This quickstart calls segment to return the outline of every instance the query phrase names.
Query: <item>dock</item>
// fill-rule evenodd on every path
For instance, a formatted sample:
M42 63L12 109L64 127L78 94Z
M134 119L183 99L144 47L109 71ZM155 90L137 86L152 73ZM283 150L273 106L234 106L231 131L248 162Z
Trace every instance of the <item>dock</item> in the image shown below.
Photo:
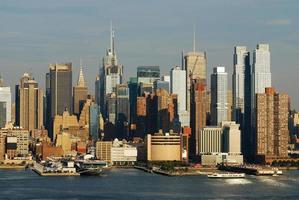
M241 173L245 173L250 175L263 176L272 176L278 174L279 172L278 168L271 167L265 166L246 165L239 166L229 165L228 165L223 165L219 167L219 169L225 171Z
M44 170L44 166L36 162L35 161L33 168L32 166L32 170L41 176L80 176L80 174L76 172L71 172L73 173L69 172L45 172Z

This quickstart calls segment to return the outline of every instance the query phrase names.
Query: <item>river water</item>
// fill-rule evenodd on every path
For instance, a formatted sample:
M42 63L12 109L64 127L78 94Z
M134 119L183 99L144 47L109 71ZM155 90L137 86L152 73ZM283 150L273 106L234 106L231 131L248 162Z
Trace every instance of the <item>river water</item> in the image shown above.
M112 200L116 199L137 200L195 199L299 199L299 171L285 171L283 176L275 177L265 177L247 176L246 179L210 179L205 176L175 177L169 177L153 174L146 173L135 169L114 169L99 177L42 177L38 175L30 170L21 171L5 170L0 170L0 199L91 199L105 199Z

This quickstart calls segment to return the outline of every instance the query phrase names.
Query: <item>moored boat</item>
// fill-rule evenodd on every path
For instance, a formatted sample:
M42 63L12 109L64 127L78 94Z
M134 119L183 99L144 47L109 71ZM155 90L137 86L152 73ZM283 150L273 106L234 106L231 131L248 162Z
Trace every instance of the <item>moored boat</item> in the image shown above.
M210 178L245 178L245 173L215 173L207 175L209 179Z

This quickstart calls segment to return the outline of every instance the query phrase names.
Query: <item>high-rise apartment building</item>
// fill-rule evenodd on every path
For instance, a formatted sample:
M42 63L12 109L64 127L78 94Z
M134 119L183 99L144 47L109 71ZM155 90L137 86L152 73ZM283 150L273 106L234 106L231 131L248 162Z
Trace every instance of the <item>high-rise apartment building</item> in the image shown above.
M212 125L217 125L221 122L223 121L227 121L228 106L227 93L227 72L225 71L225 67L219 66L220 67L216 67L213 69L213 73L211 76L211 121Z
M75 115L79 116L82 108L83 104L87 98L88 93L88 89L84 78L83 69L84 68L80 67L80 70L78 78L77 85L73 87L73 111Z
M177 66L177 67L172 68L170 72L170 92L174 94L177 94L178 98L178 112L183 111L184 111L187 109L186 104L186 70L184 70Z
M26 130L32 131L35 129L41 129L44 125L43 121L44 115L43 116L44 108L44 102L43 104L44 96L44 92L38 87L38 83L27 73L25 73L20 80L20 84L16 86L16 110L17 118L16 125L21 127Z
M10 87L5 86L2 78L0 75L0 128L5 127L5 124L11 121L11 92Z
M276 93L274 88L266 88L264 93L256 94L256 99L255 128L255 132L253 140L254 144L254 153L257 161L264 162L271 162L271 160L279 159L288 157L288 95L281 93Z

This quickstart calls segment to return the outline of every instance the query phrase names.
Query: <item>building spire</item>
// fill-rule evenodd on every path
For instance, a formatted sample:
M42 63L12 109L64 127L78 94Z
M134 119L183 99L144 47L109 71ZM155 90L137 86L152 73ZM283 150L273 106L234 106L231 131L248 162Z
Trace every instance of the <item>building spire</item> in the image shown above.
M115 55L115 48L114 44L115 46L114 41L114 31L112 21L111 19L111 25L110 29L111 27L110 34L110 48L113 55Z
M195 52L196 46L196 36L195 27L195 23L193 26L193 52Z
M83 72L83 68L81 58L80 60L80 70L78 78L77 86L84 87L85 87L85 81Z

